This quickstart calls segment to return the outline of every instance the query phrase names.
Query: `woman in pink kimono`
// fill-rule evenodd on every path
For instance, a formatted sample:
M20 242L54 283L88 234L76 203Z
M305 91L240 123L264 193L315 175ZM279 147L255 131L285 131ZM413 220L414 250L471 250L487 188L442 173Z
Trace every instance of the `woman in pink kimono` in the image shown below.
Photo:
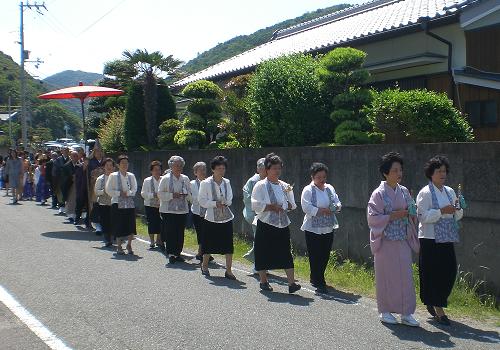
M397 320L392 313L401 314L401 324L418 327L420 323L413 317L416 307L416 297L412 272L412 250L418 253L419 245L416 229L416 206L408 190L399 184L402 179L403 160L398 153L390 152L382 157L379 170L384 179L378 188L374 190L368 203L367 218L370 231L370 246L374 257L376 288L377 304L381 322L391 324L398 324Z

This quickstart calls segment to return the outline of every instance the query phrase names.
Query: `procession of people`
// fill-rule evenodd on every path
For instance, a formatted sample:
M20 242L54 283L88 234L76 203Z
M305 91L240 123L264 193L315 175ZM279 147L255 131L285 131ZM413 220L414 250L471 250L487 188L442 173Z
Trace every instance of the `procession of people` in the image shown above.
M100 148L96 146L88 158L83 150L40 151L33 155L11 149L6 159L0 159L0 184L12 198L12 204L34 199L42 206L50 199L52 208L74 225L82 225L103 237L104 248L112 249L118 255L135 255L132 244L137 234L135 197L138 190L143 199L148 230L150 250L163 250L170 264L185 263L183 252L188 215L192 216L198 244L195 258L199 261L201 274L209 278L212 255L225 255L225 278L232 281L237 279L232 270L234 247L234 234L232 205L235 191L226 175L228 162L224 156L215 156L208 165L200 161L193 166L194 180L185 173L185 159L176 155L168 159L165 172L161 161L155 160L149 164L150 176L144 179L140 190L135 174L129 170L129 157L120 154L116 161L106 157ZM428 184L421 189L415 200L409 190L402 185L404 160L400 154L391 152L381 157L379 167L382 182L371 194L367 207L370 246L374 259L377 304L380 321L389 324L399 323L394 314L400 315L400 323L417 328L420 322L415 318L416 294L413 279L413 252L419 256L420 298L430 314L441 324L449 326L450 322L444 311L457 274L457 263L453 244L459 241L458 221L462 218L465 205L463 197L445 184L451 166L445 156L435 156L426 163L424 171ZM254 239L253 248L244 256L254 262L254 272L264 293L273 291L268 275L268 270L285 270L290 295L301 289L295 278L290 232L291 219L288 214L297 208L294 187L281 179L283 160L276 154L270 153L256 162L256 173L249 178L242 189L245 219L251 226ZM310 183L301 191L300 202L304 217L300 228L304 233L310 268L310 282L319 294L329 294L325 273L333 246L335 232L339 227L338 216L343 205L333 185L327 181L330 170L324 163L314 162L309 169Z

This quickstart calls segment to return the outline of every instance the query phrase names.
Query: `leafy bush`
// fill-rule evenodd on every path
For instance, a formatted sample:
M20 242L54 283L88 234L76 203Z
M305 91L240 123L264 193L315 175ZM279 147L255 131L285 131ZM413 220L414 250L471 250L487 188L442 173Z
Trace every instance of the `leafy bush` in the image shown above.
M214 83L210 81L204 80L198 80L200 81L193 82L189 84L183 89L182 94L187 97L192 98L199 98L218 99L222 98L223 94L222 90Z
M177 132L182 129L182 124L179 120L175 119L168 119L161 124L159 128L160 134L158 137L158 144L160 148L167 149L177 148L175 143L174 138Z
M136 82L132 82L129 88L125 113L125 124L124 129L125 145L128 151L139 149L140 146L148 144L145 122L144 99L144 94L142 85Z
M452 102L445 94L424 90L414 90L402 91L398 89L389 89L375 94L374 99L368 110L368 119L375 131L385 134L390 141L403 142L464 142L473 141L474 137L472 130L465 117L454 107Z
M221 109L219 105L213 100L201 98L199 98L190 102L188 106L187 107L188 112L202 116L204 116L211 113L220 113Z
M372 142L380 139L375 137L370 140L369 133L372 127L368 122L363 108L370 103L372 96L371 91L363 87L369 77L368 71L363 68L364 61L366 57L366 52L347 47L334 49L320 58L319 66L317 73L320 83L320 88L323 93L330 101L329 106L331 112L330 116L336 127L335 132L335 142L341 144L363 144Z
M205 129L205 120L201 117L195 114L190 115L184 119L183 123L184 129L203 130Z
M184 147L195 146L202 146L205 141L205 132L198 130L182 129L184 130L180 130L175 134L174 141L177 145Z
M318 63L312 56L304 54L294 54L263 62L251 78L248 87L247 105L255 135L256 142L261 146L293 146L314 145L331 139L332 127L332 122L328 117L319 87L319 80L315 73L318 67Z
M108 116L102 124L98 133L99 140L105 152L110 153L117 153L121 152L125 150L124 133L125 118L125 114L123 110L117 109L113 109L109 112Z

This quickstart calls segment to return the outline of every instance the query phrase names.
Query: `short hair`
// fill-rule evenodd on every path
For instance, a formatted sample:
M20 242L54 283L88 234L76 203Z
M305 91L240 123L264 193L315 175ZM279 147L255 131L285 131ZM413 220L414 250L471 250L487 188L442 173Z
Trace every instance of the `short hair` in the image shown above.
M175 155L169 158L171 159L168 160L168 164L169 168L171 168L175 162L181 162L183 167L185 166L185 162L183 158L179 156Z
M435 170L440 168L445 165L447 175L449 172L450 166L447 157L443 155L437 155L433 157L424 165L424 169L425 175L429 180L431 180Z
M265 158L260 158L257 162L257 169L265 169Z
M403 168L403 159L401 155L399 153L395 152L389 152L381 157L379 167L379 171L383 179L385 179L384 175L388 175L393 164L394 163L399 163Z
M227 170L227 159L223 156L215 156L211 161L210 165L212 170L214 170L216 166L223 165Z
M156 166L160 167L160 172L162 169L162 163L160 161L156 160L155 160L150 163L150 170L151 172L154 168Z
M265 163L265 167L267 170L271 168L272 165L279 165L282 167L283 167L283 163L280 157L274 153L269 153L271 154L266 155L264 165Z
M126 160L128 161L129 159L127 155L120 155L119 157L118 155L117 162L118 166L121 162L121 161Z
M324 164L319 162L315 162L311 165L310 170L310 175L313 177L318 173L322 171L324 171L327 175L329 171L329 170L327 166Z
M105 158L103 162L103 166L107 165L106 164L106 163L111 162L114 168L115 164L115 161L111 158Z
M193 172L196 173L199 168L206 168L206 163L204 162L198 162L194 164L193 168Z

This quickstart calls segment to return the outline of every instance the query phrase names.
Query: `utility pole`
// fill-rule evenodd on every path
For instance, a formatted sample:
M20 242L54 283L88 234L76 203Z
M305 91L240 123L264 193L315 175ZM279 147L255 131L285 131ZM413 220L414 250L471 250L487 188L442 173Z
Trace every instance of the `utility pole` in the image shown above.
M47 10L45 3L39 4L38 3L30 4L28 0L26 2L26 4L20 1L20 37L21 55L20 66L21 94L21 109L22 131L22 140L24 149L27 150L27 130L26 95L26 79L24 66L25 60L29 58L29 52L24 50L24 16L23 16L25 8L32 9L36 9L38 13L42 14L40 10L42 8Z

